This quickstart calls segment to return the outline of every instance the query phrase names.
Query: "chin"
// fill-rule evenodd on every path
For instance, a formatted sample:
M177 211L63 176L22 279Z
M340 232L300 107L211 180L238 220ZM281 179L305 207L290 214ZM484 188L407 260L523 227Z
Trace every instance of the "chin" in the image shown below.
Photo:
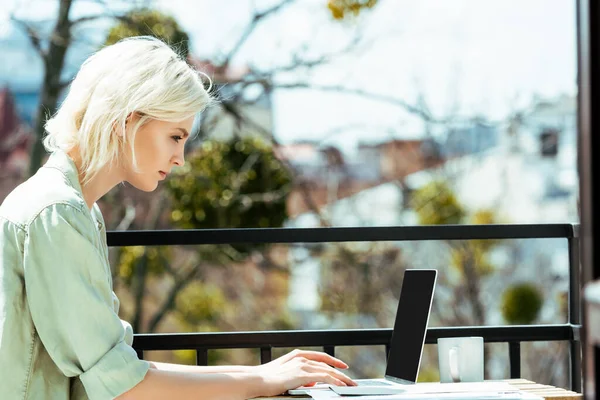
M129 183L137 189L146 192L151 192L155 190L158 186L158 181L148 182L133 181L129 181Z

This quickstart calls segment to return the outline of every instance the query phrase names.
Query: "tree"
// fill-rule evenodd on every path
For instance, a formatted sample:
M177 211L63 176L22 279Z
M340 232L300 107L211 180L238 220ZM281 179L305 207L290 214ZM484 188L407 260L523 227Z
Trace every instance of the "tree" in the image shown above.
M35 140L32 146L30 158L30 175L34 174L41 165L44 152L42 141L48 110L54 111L57 106L59 95L65 84L60 81L67 51L72 41L72 28L84 20L70 20L69 15L73 0L60 0L58 14L55 26L51 34L47 48L43 47L39 33L28 24L23 21L18 21L24 28L28 34L32 45L42 59L44 67L44 74L40 97L40 105L36 114L34 128Z
M224 142L216 140L207 140L193 153L184 168L177 170L175 179L170 179L167 186L174 200L174 210L171 215L174 226L185 229L218 228L280 227L287 218L285 199L290 190L291 178L289 171L275 156L271 145L259 137L246 137L239 140L235 139Z
M187 59L189 52L189 36L179 25L173 17L152 9L145 8L141 9L133 9L120 18L119 22L109 30L105 45L110 45L115 43L123 38L146 35L155 37L170 45L173 49L185 59Z

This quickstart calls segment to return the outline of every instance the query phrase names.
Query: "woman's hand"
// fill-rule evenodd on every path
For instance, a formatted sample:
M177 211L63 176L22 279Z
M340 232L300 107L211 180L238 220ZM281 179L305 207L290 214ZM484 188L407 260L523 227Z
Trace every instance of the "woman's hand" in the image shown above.
M313 351L295 350L268 363L255 367L255 372L259 374L263 379L265 392L260 395L272 396L283 393L287 390L303 386L308 386L312 385L316 382L321 382L338 386L353 386L357 384L335 368L347 369L349 366L342 361L325 353Z

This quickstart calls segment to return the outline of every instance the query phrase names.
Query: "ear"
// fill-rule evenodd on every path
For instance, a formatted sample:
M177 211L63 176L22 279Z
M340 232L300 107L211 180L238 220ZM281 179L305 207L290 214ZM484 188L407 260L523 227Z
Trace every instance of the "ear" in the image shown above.
M124 130L122 125L117 123L118 122L114 122L113 125L113 133L120 139L124 137ZM127 125L127 122L126 123Z
M126 128L137 121L135 120L139 119L139 117L136 112L132 112L126 117L125 124L125 129L124 131L123 126L118 125L115 121L115 123L113 127L114 131L117 136L121 138L124 137Z
M135 112L131 112L127 117L125 122L126 126L128 125L137 123L144 115L145 114L136 111Z
M133 119L137 117L135 112L131 112L127 117L125 121L125 125L126 127L135 121Z

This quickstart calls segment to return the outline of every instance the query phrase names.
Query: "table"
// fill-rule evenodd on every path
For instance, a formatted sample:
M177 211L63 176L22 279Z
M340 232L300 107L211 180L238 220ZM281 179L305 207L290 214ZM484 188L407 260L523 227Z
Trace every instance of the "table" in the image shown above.
M530 392L543 397L547 400L570 400L583 399L583 395L569 390L548 385L539 384L530 380L522 379L507 379L500 382L506 382L525 392ZM307 398L309 397L297 396L275 396L277 397L265 398L258 398L255 400L266 399L277 399L281 400L286 399L298 399Z

